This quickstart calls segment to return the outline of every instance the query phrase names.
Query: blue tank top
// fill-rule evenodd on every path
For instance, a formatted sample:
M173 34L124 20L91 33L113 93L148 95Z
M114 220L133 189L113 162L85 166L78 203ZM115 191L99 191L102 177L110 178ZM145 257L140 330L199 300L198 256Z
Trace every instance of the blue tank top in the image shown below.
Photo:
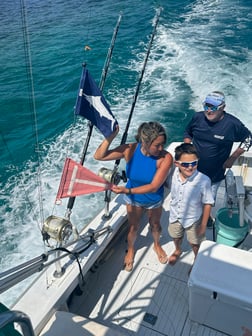
M141 151L141 145L142 144L138 143L135 151L131 159L126 165L126 172L128 180L126 187L129 188L133 188L137 187L151 183L155 174L157 170L157 162L158 158L151 156L145 156ZM164 190L164 186L162 185L157 192L153 193L139 194L128 195L132 200L141 204L155 204L163 199Z

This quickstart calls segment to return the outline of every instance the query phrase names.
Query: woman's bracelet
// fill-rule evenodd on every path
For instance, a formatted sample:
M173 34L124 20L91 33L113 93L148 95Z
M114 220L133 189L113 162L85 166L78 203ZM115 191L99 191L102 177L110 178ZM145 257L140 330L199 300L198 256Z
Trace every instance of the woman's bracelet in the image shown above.
M128 195L131 195L131 188L128 188Z

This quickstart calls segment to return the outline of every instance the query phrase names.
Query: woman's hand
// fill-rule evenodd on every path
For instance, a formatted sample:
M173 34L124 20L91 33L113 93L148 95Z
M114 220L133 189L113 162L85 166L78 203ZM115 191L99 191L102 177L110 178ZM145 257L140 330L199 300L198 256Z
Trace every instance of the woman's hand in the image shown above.
M119 125L117 125L115 131L107 138L106 139L110 142L112 142L115 137L116 137L119 132Z
M99 146L94 154L94 158L97 160L111 160L115 158L111 157L110 159L109 154L114 152L112 151L114 150L109 150L110 145L113 140L117 135L119 131L119 126L117 125L115 130L109 137L105 138Z
M119 194L128 194L129 190L129 189L123 186L118 186L114 185L111 189L114 193Z

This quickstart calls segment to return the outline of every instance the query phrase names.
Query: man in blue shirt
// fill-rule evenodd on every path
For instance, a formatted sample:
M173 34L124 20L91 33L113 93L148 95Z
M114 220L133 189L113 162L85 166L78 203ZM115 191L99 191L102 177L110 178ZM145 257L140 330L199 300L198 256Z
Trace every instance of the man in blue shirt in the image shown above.
M212 185L212 189L215 199L220 182L225 178L225 171L227 168L231 168L236 159L245 151L249 149L252 143L252 135L248 128L237 118L229 113L225 112L225 97L223 93L219 91L214 91L207 95L203 103L204 111L195 113L186 128L184 134L184 142L189 143L193 142L199 156L198 170L210 177ZM231 154L232 147L234 142L240 142L239 147Z

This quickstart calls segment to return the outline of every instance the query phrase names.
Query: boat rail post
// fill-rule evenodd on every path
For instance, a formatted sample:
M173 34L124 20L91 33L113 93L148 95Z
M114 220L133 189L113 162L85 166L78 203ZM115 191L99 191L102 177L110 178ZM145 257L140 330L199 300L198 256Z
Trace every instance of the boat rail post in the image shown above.
M55 262L55 267L56 269L53 274L55 278L60 278L65 272L65 268L61 266L61 264L60 260L57 260ZM61 251L60 250L56 250L58 251L55 251L55 255L56 259L58 259L60 256ZM62 247L61 243L60 246L61 247Z
M240 227L243 227L245 225L244 220L244 208L245 192L245 188L244 188L242 176L235 176L236 191L237 193L238 200L239 218L239 223Z

